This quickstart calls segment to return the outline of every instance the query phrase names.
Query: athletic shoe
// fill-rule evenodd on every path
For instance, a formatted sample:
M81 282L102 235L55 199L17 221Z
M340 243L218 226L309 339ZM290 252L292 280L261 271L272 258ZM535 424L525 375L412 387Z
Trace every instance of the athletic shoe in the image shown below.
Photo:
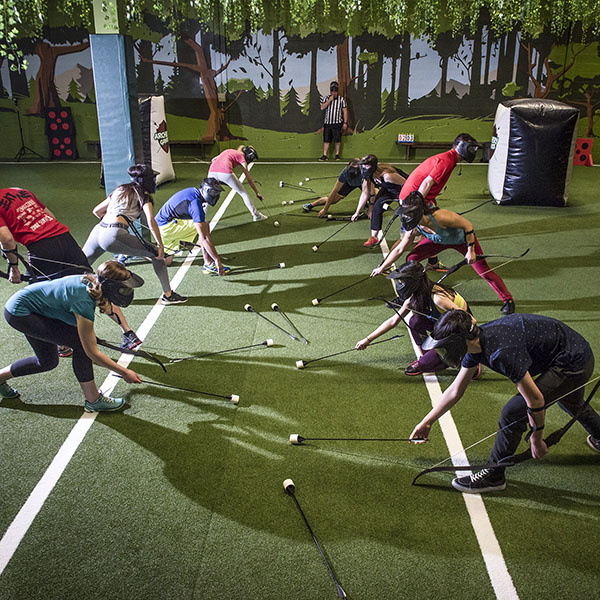
M448 272L448 267L445 265L440 261L438 261L438 262L434 264L428 263L426 266L424 270L427 271L441 272L442 273Z
M378 238L376 237L371 237L362 245L368 248L376 246L379 242Z
M62 345L58 346L58 353L59 357L64 358L72 356L73 352L72 348L69 347L69 346Z
M317 160L322 161L327 161L327 156L325 155L323 155Z
M308 203L304 204L302 208L303 208L303 212L305 212L307 213L311 211L313 207L311 203Z
M515 304L514 302L511 298L510 300L506 300L500 310L504 315L509 315L514 313L515 311Z
M481 471L464 477L457 477L452 480L452 486L456 489L464 493L483 493L497 491L503 491L506 487L506 481L503 473L498 473L493 469L482 469Z
M335 160L340 160L340 155L338 154L335 155Z
M171 305L183 303L187 302L188 298L180 295L172 291L170 296L167 297L164 293L161 295L160 300L161 304L166 305Z
M102 412L115 411L121 409L125 402L123 398L111 398L100 393L96 401L92 403L86 400L84 404L84 410L87 412Z
M129 330L129 331L122 334L122 342L120 346L120 350L133 350L142 344L142 342L133 330Z
M219 273L217 265L214 262L208 265L204 264L202 268L203 275L204 274L218 275ZM231 268L227 266L223 266L224 273L227 273L231 271Z
M410 376L414 376L421 375L423 372L419 365L419 361L415 360L407 367L406 367L404 371L405 375Z
M261 213L257 211L257 212L253 214L253 221L255 222L262 221L268 219L268 216Z
M596 452L600 453L600 438L593 438L590 434L587 438L587 444Z
M12 388L7 382L0 384L0 395L2 398L9 399L18 397L20 395L18 391Z

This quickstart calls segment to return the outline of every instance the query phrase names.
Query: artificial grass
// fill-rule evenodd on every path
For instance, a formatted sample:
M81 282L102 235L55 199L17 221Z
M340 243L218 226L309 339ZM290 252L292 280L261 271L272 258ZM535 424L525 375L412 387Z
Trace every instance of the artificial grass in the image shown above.
M131 366L146 379L241 397L239 405L146 385L116 387L129 401L124 413L99 416L0 579L0 597L23 598L334 598L335 588L282 482L294 478L297 495L349 598L409 597L494 598L494 594L460 495L450 488L450 475L431 475L418 487L409 486L417 472L449 455L438 426L427 445L324 443L290 446L287 436L405 436L428 410L431 402L421 378L405 378L401 370L414 356L407 337L296 370L294 362L348 349L390 315L382 303L366 300L373 295L393 296L390 284L384 278L373 279L314 307L310 301L365 276L380 260L381 252L364 250L368 222L353 223L314 254L311 249L343 224L282 215L279 230L268 221L254 224L237 197L212 235L219 251L231 267L288 265L282 268L217 278L203 275L195 264L177 290L191 298L187 305L166 308L142 347L163 357L183 356L274 339L276 346L175 364L164 375L157 366L138 359ZM593 596L600 582L592 555L599 497L592 485L599 460L586 446L583 431L576 425L542 464L529 463L510 470L507 490L484 500L520 598ZM574 172L570 204L566 209L484 206L469 214L485 251L513 254L532 247L528 255L499 269L520 309L558 317L582 332L595 349L599 348L596 243L600 222L594 199L596 170L579 168ZM1 402L0 524L5 531L81 412L81 396L67 360L51 373L15 381L22 399ZM97 165L0 166L2 186L19 184L39 195L82 243L95 221L89 210L102 199ZM501 406L515 389L508 380L486 370L452 412L465 446L494 431ZM342 165L257 165L251 173L260 181L271 214L301 209L281 207L282 200L303 198L304 192L278 188L281 176L295 183L306 175L337 174ZM474 165L454 174L439 204L461 212L485 200L485 167ZM480 322L499 317L500 300L467 266L449 280L467 298ZM137 328L161 291L149 264L133 267L146 281L126 315ZM269 306L276 301L311 342L309 346L294 341L243 308L246 302L279 323ZM197 183L206 172L207 164L176 164L177 180L157 192L157 207L176 190ZM28 353L27 341L4 323L2 329L4 362ZM99 337L117 340L117 330L106 318L96 318ZM547 412L550 428L564 423L567 417L557 407ZM492 440L469 451L470 460L486 459ZM354 210L357 193L333 208L338 213ZM0 285L0 300L4 301L16 288ZM448 265L462 258L449 251L442 257ZM443 388L452 380L451 374L439 374ZM333 180L321 182L317 191L327 191ZM491 267L505 261L490 258Z

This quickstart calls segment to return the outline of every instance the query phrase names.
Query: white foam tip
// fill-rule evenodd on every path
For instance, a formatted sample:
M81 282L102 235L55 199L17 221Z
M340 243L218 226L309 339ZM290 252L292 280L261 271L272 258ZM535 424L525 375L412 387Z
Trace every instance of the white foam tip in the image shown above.
M390 205L388 203L384 203L383 206L383 210L387 211L389 209Z
M284 186L284 182L282 181L280 181L279 184L280 187L283 187Z
M312 247L312 250L315 252L317 252L319 248L318 249L318 245L317 247L316 245Z
M309 177L305 177L305 181L310 181L310 178Z
M282 263L279 263L279 268L285 268L285 266L286 266L284 262L280 262Z
M245 310L249 312L253 309L252 308L250 304L246 304L244 307L244 311Z
M273 310L278 310L279 308L277 303L272 303L271 308Z
M284 206L287 205L287 201L282 201L282 203L280 203Z
M301 181L297 184L300 186L303 186L303 183L305 182Z
M230 399L232 403L237 405L239 402L239 395L232 394Z
M299 438L299 434L290 434L289 439L290 443L296 445L300 444Z
M312 300L312 304L315 306L319 304L320 303L318 298L316 298Z
M277 221L273 221L275 222L273 223L275 227L279 227L280 225L281 224Z
M291 200L287 203L291 205L295 203L293 202L295 201Z
M327 215L327 219L333 219L333 215L329 214Z
M290 478L289 478L285 480L284 479L283 484L284 489L287 493L287 491L290 486L295 489L295 485L292 479Z
M270 339L270 338L266 340L266 344L268 348L269 347L273 346L273 339Z
M304 361L300 360L296 361L296 367L299 369L303 369L305 365Z

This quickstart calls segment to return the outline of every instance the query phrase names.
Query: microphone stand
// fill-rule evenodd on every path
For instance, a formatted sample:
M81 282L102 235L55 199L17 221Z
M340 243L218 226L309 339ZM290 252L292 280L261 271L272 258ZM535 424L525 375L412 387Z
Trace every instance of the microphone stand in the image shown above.
M23 133L23 129L21 120L20 113L18 106L18 101L16 97L13 97L13 101L15 105L15 109L14 111L17 115L18 124L21 142L21 146L15 157L16 161L19 161L28 153L32 154L38 157L43 159L44 157L32 149L25 145Z

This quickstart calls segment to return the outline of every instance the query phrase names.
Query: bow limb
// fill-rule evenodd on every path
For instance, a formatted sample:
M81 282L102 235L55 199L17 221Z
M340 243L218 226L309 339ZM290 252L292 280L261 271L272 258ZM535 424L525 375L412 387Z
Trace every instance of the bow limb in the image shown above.
M97 344L104 347L115 350L124 354L128 354L140 357L155 363L159 365L164 372L168 372L163 362L155 356L149 353L144 350L133 350L122 348L110 343L105 340L96 337Z

